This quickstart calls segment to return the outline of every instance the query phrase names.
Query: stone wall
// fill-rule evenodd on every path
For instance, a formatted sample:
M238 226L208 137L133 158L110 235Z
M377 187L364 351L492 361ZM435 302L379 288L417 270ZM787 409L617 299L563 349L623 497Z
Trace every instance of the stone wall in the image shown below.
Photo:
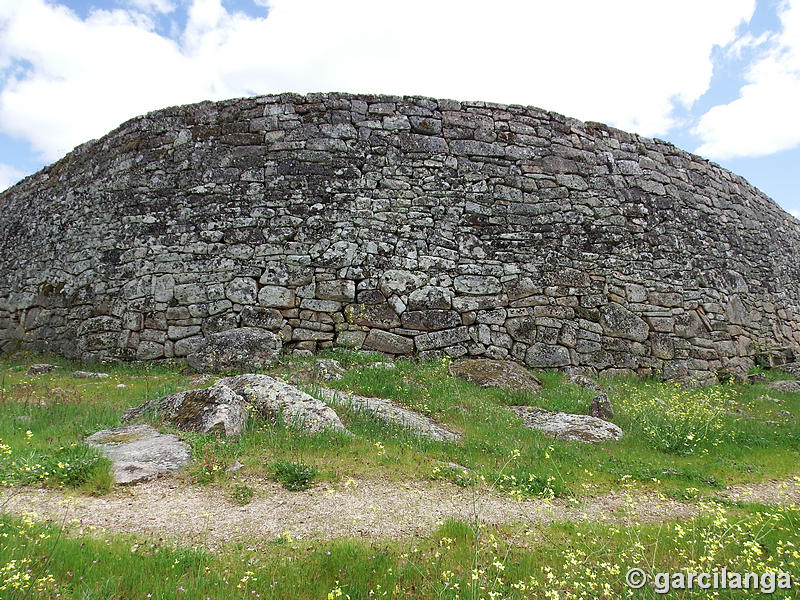
M407 97L318 94L269 96L170 108L130 120L102 139L88 143L0 195L0 351L28 348L84 358L145 360L187 356L209 333L245 326L280 332L286 349L311 351L337 344L398 354L443 352L451 356L511 357L535 368L587 367L682 375L749 366L760 351L781 348L790 355L800 344L800 223L740 177L670 144L528 107Z

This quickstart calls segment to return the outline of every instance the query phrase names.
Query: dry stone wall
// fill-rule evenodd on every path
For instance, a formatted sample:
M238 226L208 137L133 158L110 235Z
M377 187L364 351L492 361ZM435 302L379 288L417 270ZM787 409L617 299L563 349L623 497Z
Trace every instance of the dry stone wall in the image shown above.
M150 360L186 356L209 334L243 326L279 332L288 351L311 351L339 344L400 355L440 353L514 359L536 368L590 368L683 376L749 366L762 351L780 349L789 359L800 343L800 224L742 178L670 144L528 107L407 97L314 94L268 96L171 108L133 119L105 137L79 147L64 158L0 195L0 351L30 348L82 358Z

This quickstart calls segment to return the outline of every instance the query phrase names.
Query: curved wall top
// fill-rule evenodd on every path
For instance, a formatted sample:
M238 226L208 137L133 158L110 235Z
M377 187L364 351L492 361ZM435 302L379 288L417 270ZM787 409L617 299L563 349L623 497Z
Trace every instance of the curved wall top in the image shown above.
M534 367L587 367L681 374L747 366L762 349L800 348L800 223L737 175L669 144L528 107L410 97L286 94L170 108L133 119L101 139L80 146L64 158L0 194L0 351L26 347L86 358L152 359L185 356L209 333L248 325L280 332L286 347L308 351L338 343L400 354L442 351L452 356L512 357Z

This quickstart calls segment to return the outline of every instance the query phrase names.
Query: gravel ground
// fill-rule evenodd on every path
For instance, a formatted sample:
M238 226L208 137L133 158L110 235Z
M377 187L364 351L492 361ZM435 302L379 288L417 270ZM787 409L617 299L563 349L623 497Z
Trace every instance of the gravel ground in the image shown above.
M602 520L620 523L690 518L698 512L696 506L640 492L614 492L576 501L515 500L492 492L460 488L438 482L392 483L374 480L350 481L338 486L320 485L304 492L288 492L277 484L251 481L246 483L255 491L253 502L245 506L235 505L222 489L189 485L167 477L152 482L128 488L119 488L103 497L70 496L56 490L37 488L12 489L0 491L0 511L17 514L34 512L38 518L70 525L71 531L104 530L110 533L129 533L179 544L213 546L238 541L247 543L274 539L288 532L294 538L322 539L340 537L403 538L427 535L438 524L449 518L470 520L476 518L487 524L517 523L531 526L563 521ZM769 504L800 503L800 481L788 480L730 488L721 494L732 499Z

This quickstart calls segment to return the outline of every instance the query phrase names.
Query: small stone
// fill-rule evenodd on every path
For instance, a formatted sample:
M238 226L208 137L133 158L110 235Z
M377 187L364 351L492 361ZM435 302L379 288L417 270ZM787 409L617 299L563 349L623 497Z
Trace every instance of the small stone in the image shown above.
M607 421L610 421L614 416L614 411L607 394L601 393L593 398L590 408L589 414L594 417Z
M433 420L426 416L399 406L391 400L380 398L369 398L331 389L321 389L320 394L325 399L333 404L345 406L356 411L363 411L378 420L396 424L409 428L422 436L438 441L457 441L461 436L437 424Z

